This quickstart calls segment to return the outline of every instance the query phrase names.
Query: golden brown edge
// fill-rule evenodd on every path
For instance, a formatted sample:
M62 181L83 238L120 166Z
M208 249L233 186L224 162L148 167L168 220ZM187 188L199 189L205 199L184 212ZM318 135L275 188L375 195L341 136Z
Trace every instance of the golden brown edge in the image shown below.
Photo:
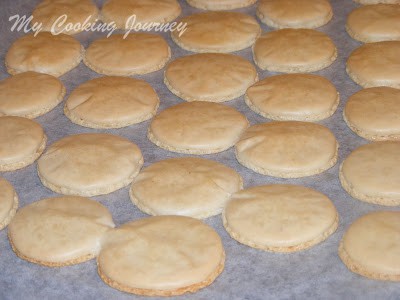
M189 292L193 293L211 284L222 272L224 268L225 262L225 252L223 251L220 263L214 271L207 278L200 282L195 284L180 288L172 290L159 290L136 288L127 286L119 283L113 280L105 275L101 268L98 260L97 259L98 272L99 276L105 283L111 287L124 292L140 295L151 296L176 296L184 294Z

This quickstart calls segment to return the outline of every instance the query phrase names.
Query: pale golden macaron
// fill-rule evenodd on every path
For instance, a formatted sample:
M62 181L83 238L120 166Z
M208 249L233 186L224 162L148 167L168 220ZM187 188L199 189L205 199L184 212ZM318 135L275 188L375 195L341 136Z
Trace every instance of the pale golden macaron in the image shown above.
M131 33L124 38L124 34L114 34L109 37L100 38L91 43L87 49L83 60L86 66L98 73L113 76L127 76L150 73L162 69L170 58L171 54L170 48L167 42L159 35L147 33Z
M272 122L253 125L244 132L235 146L237 160L244 166L258 173L271 176L285 178L296 178L318 174L323 172L335 165L337 161L338 151L338 143L333 133L327 128L321 125L315 123L295 121L274 121Z
M344 235L338 250L339 256L349 270L362 276L377 280L400 281L400 262L399 258L400 246L400 241L398 238L400 230L400 211L378 211L364 215L351 224Z
M400 5L392 4L377 4L371 5L362 6L353 10L348 16L346 26L346 30L351 37L362 42L375 42L393 40L400 40Z
M20 73L0 81L0 115L17 116L29 118L35 118L48 112L58 105L63 100L66 90L62 82L56 77L46 74L29 71L28 72Z
M12 171L23 168L33 163L43 152L46 146L47 137L41 125L35 121L25 118L13 116L2 116L0 119L0 171Z
M182 103L168 108L155 116L150 125L148 131L148 139L161 148L174 152L192 154L208 154L221 152L226 150L233 146L249 125L248 121L245 116L235 109L218 103L196 101Z
M218 52L223 53L237 51L250 47L255 41L261 33L261 28L255 19L249 15L237 12L204 12L190 15L181 19L180 22L185 23L187 27L186 31L183 33L177 31L171 32L171 37L178 46L189 51L198 52Z
M388 141L382 141L364 145L354 150L343 162L340 167L339 178L344 189L353 197L359 200L375 204L390 206L400 205L400 171L399 167L400 155L400 142Z
M251 5L253 4L258 0L187 0L187 3L192 6L199 9L216 11L223 10L228 10L246 7Z
M130 197L132 201L139 209L148 214L153 215L180 215L198 218L205 218L216 215L221 213L223 208L231 195L239 190L243 188L243 181L240 175L234 170L218 162L202 158L192 157L183 157L163 160L157 162L144 169L134 180L130 190Z
M86 127L97 128L119 128L142 122L149 119L155 115L159 104L159 99L157 94L151 86L143 80L125 77L107 76L90 80L80 85L71 93L64 106L64 113L72 122Z
M321 76L310 74L283 74L268 77L254 84L246 91L245 98L246 104L255 112L267 118L275 120L318 121L329 117L335 112L339 102L339 94L333 84L327 79Z
M62 34L54 35L49 32L41 32L36 35L32 34L28 34L23 36L14 42L6 54L5 61L7 72L13 75L24 72L32 71L49 74L58 77L68 72L78 66L82 59L84 49L78 41L70 35Z
M348 58L346 66L346 70L351 79L358 84L365 88L370 87L383 86L387 86L396 88L400 88L400 41L384 41L373 43L365 44L353 51Z
M333 15L332 8L328 0L260 0L257 10L257 16L261 21L271 27L278 28L316 28L324 25L330 21Z
M394 140L400 140L400 90L398 89L387 87L376 87L364 89L352 95L348 99L343 112L343 117L350 129L363 138L373 141Z
M12 185L4 178L0 177L0 231L7 226L15 215L18 207L19 202L18 197Z
M100 250L102 238L114 225L110 212L101 204L93 200L81 197L70 197L65 197L49 198L34 202L19 209L17 213L9 225L8 230L9 241L14 252L21 258L30 262L50 267L57 267L77 264L91 259L97 256Z
M69 195L91 196L107 194L126 186L130 184L139 171L143 164L143 158L140 149L132 142L126 139L112 134L91 133L67 136L61 139L52 144L38 161L38 174L44 186L58 193Z
M101 10L101 18L103 22L108 23L114 22L117 28L122 29L128 29L139 23L164 23L172 21L181 14L181 8L179 4L176 0L107 0L104 4Z
M324 33L311 29L290 29L277 30L265 33L259 38L253 46L253 55L254 61L261 69L275 72L296 73L317 71L325 68L331 65L337 56L337 49L330 37Z
M224 269L225 255L223 245L219 236L214 229L196 219L180 216L156 216L137 220L123 225L107 234L103 241L100 253L97 258L98 272L102 280L113 288L130 293L149 296L172 296L181 295L188 292L192 293L211 284Z
M354 2L366 5L375 4L383 3L386 4L400 4L400 0L353 0Z
M338 228L338 214L334 205L327 196L310 188L301 186L281 184L273 184L253 187L242 190L232 195L224 210L222 215L224 227L232 238L245 245L262 250L277 252L293 252L309 248L325 240Z
M42 0L35 8L32 14L31 26L40 23L42 31L49 31L56 34L58 33L75 34L83 31L85 24L95 24L98 17L98 7L90 0Z
M165 71L164 82L170 91L179 97L187 101L198 101L221 102L231 100L241 96L245 93L246 89L258 80L258 75L254 66L247 60L239 56L231 54L215 53L203 53L180 57L168 64Z

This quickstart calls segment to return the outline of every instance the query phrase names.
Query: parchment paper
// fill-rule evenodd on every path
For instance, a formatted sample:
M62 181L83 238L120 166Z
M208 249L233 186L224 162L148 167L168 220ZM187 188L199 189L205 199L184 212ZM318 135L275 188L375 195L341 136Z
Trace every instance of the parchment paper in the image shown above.
M223 228L220 216L209 218L204 221L215 228L222 238L227 256L225 269L212 285L196 293L179 297L183 299L400 299L400 283L375 281L353 274L342 263L337 254L338 244L345 230L356 218L371 211L397 209L364 203L349 196L342 188L338 179L339 164L352 150L367 142L349 130L342 119L343 106L349 96L361 89L345 73L345 62L351 51L361 44L348 37L344 28L347 14L358 5L349 0L331 0L335 16L328 24L318 29L330 35L338 48L338 58L329 68L315 73L324 76L332 81L340 92L341 102L334 116L320 123L333 130L340 144L340 159L337 165L320 175L297 179L281 179L256 174L237 163L233 149L217 154L203 156L221 162L237 170L244 178L245 187L270 183L287 183L298 184L314 188L328 195L337 207L340 217L339 228L328 240L308 250L290 254L280 254L261 251L240 244L230 238ZM20 259L12 252L7 239L7 229L0 231L0 299L135 299L144 298L120 292L106 285L98 276L95 260L74 266L59 268L49 268L29 263ZM88 132L108 132L125 137L135 142L142 150L146 166L165 158L183 156L158 148L146 139L146 131L150 121L116 130L98 130L81 127L70 122L62 113L62 103L57 108L45 115L36 119L44 128L48 136L48 145L67 135ZM0 0L0 36L1 40L0 59L0 80L8 76L4 66L5 55L12 42L26 33L10 31L12 24L7 19L14 14L30 15L39 0ZM21 170L0 174L13 184L20 198L20 207L40 199L57 195L43 186L37 176L36 163ZM130 202L127 187L107 195L93 198L109 208L117 225L146 216ZM163 70L139 77L146 80L156 89L161 101L159 111L182 101L167 90L163 83ZM67 95L80 84L90 79L100 76L82 64L61 78L67 89ZM236 108L247 116L252 124L269 121L249 110L241 97L225 104ZM89 32L76 35L85 48L94 40L106 34ZM167 33L163 34L172 49L172 59L190 53L177 47ZM181 1L184 16L199 11ZM252 61L251 48L235 53ZM255 16L255 5L238 11ZM269 72L258 70L261 79L274 74ZM266 25L262 25L263 32L271 30ZM103 1L95 1L100 8Z

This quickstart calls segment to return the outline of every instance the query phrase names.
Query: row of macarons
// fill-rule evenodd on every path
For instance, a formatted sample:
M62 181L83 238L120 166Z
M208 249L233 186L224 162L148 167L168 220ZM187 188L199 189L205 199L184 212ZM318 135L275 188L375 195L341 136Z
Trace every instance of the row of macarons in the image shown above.
M64 196L39 200L17 210L18 198L11 184L0 178L2 210L2 228L9 223L8 234L10 244L14 252L21 258L30 262L50 267L59 267L77 264L96 258L100 278L111 287L134 294L153 296L173 296L196 291L209 285L223 272L226 257L223 244L217 232L196 218L184 216L201 206L212 213L216 209L222 213L223 225L231 237L240 243L254 248L270 252L290 253L308 249L322 242L335 232L340 221L336 208L329 198L317 191L303 186L280 184L257 186L230 193L224 189L236 188L229 180L235 177L234 171L219 163L199 158L174 158L151 166L153 172L171 180L167 173L174 169L174 178L180 177L185 187L177 189L173 184L142 186L139 194L155 197L157 202L168 209L158 214L152 211L155 216L134 220L116 228L111 215L107 208L95 201L80 196ZM340 242L338 253L343 262L351 271L373 279L397 281L399 271L393 237L399 229L399 212L379 211L362 216L351 224ZM221 204L212 203L216 197L226 198ZM175 189L179 193L172 198L167 194ZM193 201L187 204L188 195ZM161 199L166 192L166 199ZM181 208L186 205L186 212ZM385 256L380 255L384 249ZM206 174L205 169L212 172Z
M159 35L144 33L133 33L124 38L124 34L116 34L96 40L85 51L78 41L66 34L54 35L42 31L36 36L32 34L24 36L13 43L6 55L5 62L8 72L14 74L29 71L35 71L60 76L78 66L82 59L87 66L98 73L107 75L128 76L149 73L164 68L171 56L171 51L167 42ZM177 58L168 64L165 70L165 82L172 92L186 100L223 101L230 100L243 94L247 87L258 78L257 71L252 64L240 56L224 53L200 53ZM337 50L331 39L324 33L309 29L281 29L266 33L257 39L253 46L253 57L256 64L262 69L274 72L299 73L316 71L330 66L337 57ZM400 80L397 71L399 57L400 41L384 41L365 44L353 51L347 60L346 69L350 77L357 83L364 87L383 86L400 87ZM217 88L218 93L213 92L213 87L203 83L212 80L223 86L233 79L237 81L238 91L227 90L227 96ZM199 86L203 87L199 95ZM189 78L192 84L187 85Z
M289 72L312 72L329 66L337 57L336 47L328 36L320 32L308 29L286 29L269 32L258 38L260 31L259 24L248 15L224 11L221 15L193 16L193 26L200 26L200 30L193 29L193 34L187 33L181 36L174 32L171 37L181 46L192 51L209 52L230 52L251 46L254 42L254 60L259 67L270 71ZM141 34L135 34L123 40L123 34L97 40L89 47L84 56L84 62L96 72L108 75L130 75L148 73L162 68L171 56L168 44L160 36ZM6 56L6 65L11 74L31 70L49 73L58 76L68 71L79 63L84 51L77 41L64 35L57 37L43 33L34 38L28 35L15 42ZM391 69L396 67L396 54L399 47L398 42L382 42L371 45L366 45L353 52L348 61L347 70L350 76L358 83L366 87L379 85L399 86L398 79ZM203 71L198 69L205 57L200 55L196 58L181 58L176 61L177 69L181 68L181 73L174 77L192 76L195 72L202 86L204 78L208 77L212 66L204 65ZM174 83L166 79L167 86L184 99L219 101L227 100L226 96L221 99L209 93L204 97L193 91L180 91L187 81ZM389 34L387 26L382 31L382 39L397 39ZM381 17L385 22L396 23L395 19ZM395 12L398 6L392 8L388 7L385 11ZM379 7L370 7L374 13L379 13ZM214 65L219 62L209 58L209 64ZM388 60L391 64L387 66L380 66ZM228 24L229 30L223 30ZM186 66L189 61L193 66ZM364 66L367 60L369 66ZM48 2L45 7L51 6Z
M334 85L324 77L312 74L282 74L268 77L254 83L255 79L251 76L239 78L245 83L240 85L235 81L227 80L225 86L212 85L212 79L209 87L223 98L228 93L240 96L244 93L245 102L252 111L266 118L278 121L320 121L333 115L339 105L340 97ZM118 76L105 76L86 81L71 92L64 106L64 113L73 122L82 126L93 128L119 128L139 123L152 118L156 115L160 102L158 95L151 85L140 79ZM348 98L343 113L343 117L349 127L358 135L371 141L390 140L397 140L399 136L399 125L397 119L399 109L398 100L400 96L400 90L395 88L381 86L361 90ZM12 76L0 81L0 110L2 115L35 118L49 112L63 101L66 91L62 82L57 78L51 75L29 71ZM244 74L242 66L240 74ZM198 94L204 91L199 89Z
M195 101L182 103L168 108L154 118L148 127L147 136L150 141L161 148L173 152L199 155L222 152L234 146L237 161L247 168L264 175L282 178L296 178L320 174L337 164L339 145L333 133L326 127L312 122L290 121L276 121L249 126L246 117L233 108L217 103ZM143 158L140 148L129 140L112 134L96 133L77 134L65 137L52 144L42 156L46 146L47 137L41 126L32 120L20 117L6 116L0 117L2 153L0 159L0 171L16 170L31 164L39 158L37 167L39 176L44 186L58 193L70 195L92 196L110 193L130 184L139 173L143 163ZM339 177L344 189L355 198L368 202L384 205L399 205L398 174L397 166L399 159L400 142L388 140L366 144L354 150L343 162L340 167ZM367 181L364 174L369 174Z
M83 24L87 22L94 23L99 19L106 23L113 23L117 29L127 29L129 17L134 16L137 23L148 22L171 22L181 14L181 8L177 0L164 0L161 4L156 1L126 0L109 0L105 2L100 14L97 7L91 0L81 1L59 1L43 0L33 11L32 25L36 23L42 24L41 30L50 31L60 31L70 34L75 34L83 30L82 26L78 29L73 27L69 28L63 24L59 26L52 26L55 20L60 17L60 11L72 19L72 24ZM280 29L285 28L317 28L329 22L333 15L331 4L326 0L304 0L295 2L288 0L265 0L258 3L256 14L261 21L271 27ZM384 1L362 1L355 1L368 5L359 7L352 11L348 17L346 28L349 34L354 38L363 42L373 42L386 40L399 39L399 33L396 29L397 26L385 26L389 20L393 24L399 22L398 16L399 4L398 0ZM235 9L252 5L256 2L251 0L230 2L189 0L190 5L200 9L216 11ZM191 16L180 19L179 22L194 26L193 31L200 31L208 29L202 27L204 22L218 22L218 19L225 19L230 15L223 12L208 12L204 13L197 13ZM240 23L241 15L236 15L238 23Z
M328 36L320 32L312 30L305 30L285 29L267 33L258 39L253 48L254 60L259 67L270 71L287 72L313 72L329 66L337 57L336 48ZM251 46L260 34L260 29L258 23L248 15L231 12L220 12L220 15L206 14L192 16L193 20L190 25L198 28L193 28L193 33L188 32L182 36L176 32L172 32L172 37L178 45L190 51L209 52L229 52L239 50ZM127 42L122 45L116 37L107 42L101 39L93 43L90 48L92 55L86 53L84 62L96 72L108 75L130 75L148 73L162 68L170 56L170 49L163 39L156 41L155 37L140 38L134 39L136 43L149 49L138 49ZM376 75L370 70L377 70L383 59L375 62L373 66L365 67L364 61L371 61L378 55L391 62L398 49L398 43L384 43L371 46L361 47L353 53L349 60L347 70L353 80L365 87L379 85L383 82L390 86L399 87L396 79L392 80L385 67L381 68L385 74ZM396 31L390 31L397 26L386 26L385 24L397 24L396 14L399 5L382 5L361 7L361 17L357 16L351 19L356 19L354 23L364 30L365 26L358 24L357 19L365 20L362 15L371 16L380 16L372 24L378 24L375 29L368 26L367 35L377 29L377 37L368 39L368 41L397 40ZM21 60L31 64L31 58L28 53L21 57L22 52L17 49L18 57L13 56L10 50L6 64L10 73L14 73L26 70L21 64ZM60 75L74 67L79 63L78 46L74 45L76 55L70 54L70 61L64 63L67 69L61 70L61 66L55 68L54 75ZM115 0L105 4L117 7L124 5L135 7L134 1L128 4L121 1ZM346 27L353 36L361 36L350 22ZM56 4L50 2L42 6L50 11L43 15L48 16L51 11L51 6ZM314 11L321 11L321 3L313 3L308 5L319 7ZM152 7L147 4L143 10L149 10L160 9L156 6ZM37 45L46 45L47 37L37 43ZM267 1L259 6L274 5ZM156 44L158 47L151 47L150 44ZM140 57L140 66L136 64ZM27 44L34 43L28 39ZM171 3L162 4L168 7ZM163 48L159 52L155 48ZM60 48L53 43L54 48ZM124 8L125 13L130 9ZM39 66L43 70L46 66ZM42 49L45 55L47 50ZM144 4L137 3L139 7ZM132 56L137 56L136 61ZM132 55L124 55L124 52ZM37 59L37 55L31 54ZM145 56L149 53L154 55ZM301 7L306 10L310 8ZM54 12L59 11L53 8Z
M81 32L83 28L70 28L63 24L54 28L54 21L58 19L61 13L65 14L70 18L72 23L83 24L86 22L94 23L99 20L105 23L113 23L116 28L121 29L126 29L127 22L130 17L134 15L135 19L138 23L150 22L157 22L161 23L174 21L181 14L182 10L178 1L174 0L164 0L161 2L154 0L147 1L137 0L109 0L104 2L100 13L98 8L91 0L77 1L58 1L44 0L39 3L32 12L32 24L42 24L42 30L50 31L54 29L65 32L68 34L75 34ZM294 3L291 1L285 1L269 0L260 2L257 8L257 15L262 22L272 27L315 28L323 25L330 21L333 15L330 3L326 0L310 0ZM257 0L214 1L200 0L188 0L189 5L203 10L220 11L237 9L253 5ZM288 13L282 12L287 9Z
M12 186L4 179L0 179L2 194L2 218L8 205L10 209L6 218L1 220L2 227L9 223L8 234L10 244L14 252L21 258L30 262L50 267L59 267L77 264L96 258L100 278L111 287L134 294L156 296L173 296L196 291L211 284L223 271L225 262L224 246L217 232L196 218L168 214L135 220L115 228L111 213L103 205L87 198L75 196L64 196L39 200L17 210L18 198ZM265 251L287 253L304 250L319 244L336 231L339 223L338 214L334 205L326 196L315 190L301 186L273 184L244 189L236 192L225 203L222 214L223 224L230 236L242 244ZM399 272L394 242L390 237L399 229L399 212L378 211L360 217L348 229L340 242L339 257L351 271L373 279L397 281ZM181 162L202 165L207 160L183 158ZM197 194L193 200L204 200ZM196 188L210 188L211 185ZM203 184L208 180L203 176ZM213 190L222 189L214 186ZM380 255L385 250L385 256Z

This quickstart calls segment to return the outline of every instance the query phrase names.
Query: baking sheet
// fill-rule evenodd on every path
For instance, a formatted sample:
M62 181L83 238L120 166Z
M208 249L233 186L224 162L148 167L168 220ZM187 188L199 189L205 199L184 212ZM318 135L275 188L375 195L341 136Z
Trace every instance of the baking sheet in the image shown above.
M322 174L299 179L280 179L254 173L237 163L233 149L217 154L203 156L223 163L237 170L244 179L245 187L274 183L287 183L298 184L314 188L328 195L337 207L340 217L339 228L328 240L308 250L290 254L269 253L244 246L231 239L224 229L219 215L204 221L215 228L222 238L227 257L225 269L212 285L194 294L184 295L181 299L316 299L400 299L400 283L374 281L351 273L342 263L337 254L338 244L345 230L356 218L371 211L397 209L364 203L351 198L341 187L338 178L339 163L354 149L367 142L349 130L342 119L343 105L349 96L362 88L351 81L345 71L345 62L351 51L361 44L349 38L344 29L346 17L351 10L359 6L350 0L331 0L335 16L328 24L318 29L328 34L338 47L338 58L329 68L315 73L325 76L334 83L341 95L341 104L332 118L319 122L333 130L340 144L338 164ZM97 274L95 259L75 266L57 268L49 268L29 263L20 259L12 252L7 239L7 230L1 230L0 235L0 299L137 299L146 298L120 292L106 285ZM146 139L146 131L150 121L116 130L95 130L73 124L64 116L61 103L57 108L45 115L36 119L44 128L48 136L48 145L67 135L88 132L108 132L125 137L135 142L142 150L146 166L165 158L184 156L158 148ZM11 31L12 24L7 18L16 14L29 16L39 0L0 0L0 80L9 76L4 66L5 55L12 42L25 33ZM36 175L36 163L21 170L0 174L13 184L20 198L20 207L40 199L57 195L43 186ZM110 194L93 198L109 208L117 225L146 216L130 202L127 187ZM163 83L163 70L142 76L136 76L149 82L158 93L161 101L159 111L182 101L167 90ZM81 83L100 76L82 64L61 78L67 89L67 95ZM236 108L247 116L251 124L261 123L267 120L251 111L240 97L225 104ZM107 33L85 32L75 36L86 47L94 40ZM175 45L167 33L163 34L172 49L172 59L190 53ZM180 1L183 11L182 15L188 15L199 11ZM252 62L251 48L235 52ZM238 11L255 16L255 5ZM257 69L261 79L275 74ZM266 25L261 25L264 32L269 30ZM103 1L95 1L100 8Z

